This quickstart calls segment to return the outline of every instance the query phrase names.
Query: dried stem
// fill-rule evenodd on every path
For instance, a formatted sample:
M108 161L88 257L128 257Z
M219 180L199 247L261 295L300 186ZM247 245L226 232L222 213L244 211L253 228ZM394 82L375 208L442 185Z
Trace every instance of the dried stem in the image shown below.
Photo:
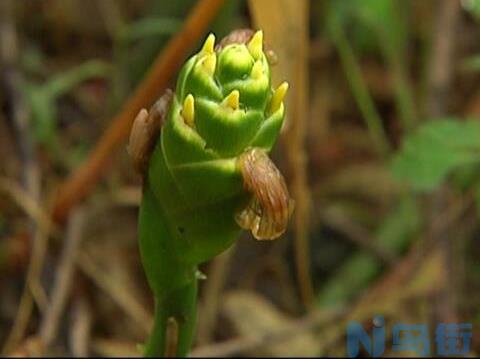
M84 357L88 356L89 350L90 335L91 333L92 315L90 306L84 293L77 295L73 302L72 317L72 323L69 334L69 340L72 353L74 357Z
M85 211L80 208L75 210L70 218L64 245L56 272L56 276L52 291L51 298L48 305L40 326L40 335L46 350L51 345L57 333L60 320L66 304L73 280L76 259L84 225L85 219Z
M428 90L427 103L426 107L428 116L435 117L445 115L446 110L448 110L448 98L454 72L453 60L454 56L455 36L460 17L461 9L461 4L460 0L442 0L437 5L437 16L433 31L432 47L430 55L430 61L427 68L429 70L428 77Z
M311 196L308 183L306 143L306 125L309 108L308 94L309 90L308 77L308 46L309 42L308 33L308 5L305 0L294 5L300 7L299 14L301 22L298 26L298 47L295 52L297 59L294 64L296 72L296 78L292 86L295 90L291 99L289 113L292 120L290 128L282 140L285 146L288 161L292 170L292 192L295 202L294 222L295 244L295 261L301 297L304 305L308 307L312 304L314 296L313 285L310 269L310 259L309 248Z
M454 54L455 40L461 12L461 0L442 0L438 5L438 11L433 32L432 48L430 56L428 83L428 92L426 108L428 116L433 119L440 118L448 114L448 103L454 71ZM428 230L428 237L434 239L439 247L444 261L444 268L447 285L443 288L438 299L438 314L440 320L455 322L458 316L455 297L456 289L454 285L456 281L454 270L453 246L449 232L436 232L433 223ZM430 197L430 215L432 224L438 215L448 204L448 193L446 187L441 187Z

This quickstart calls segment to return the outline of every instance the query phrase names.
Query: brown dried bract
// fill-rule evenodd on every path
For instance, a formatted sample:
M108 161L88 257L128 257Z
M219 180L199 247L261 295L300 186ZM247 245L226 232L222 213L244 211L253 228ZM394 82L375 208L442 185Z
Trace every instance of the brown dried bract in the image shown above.
M156 142L160 130L163 125L166 118L173 94L168 88L164 95L158 99L148 112L146 109L140 110L133 123L130 134L129 143L127 148L135 169L140 173L143 174L147 167L150 156Z
M251 29L246 28L244 29L240 29L234 30L224 37L215 47L215 51L220 51L225 47L228 45L237 43L240 44L244 44L248 43L250 39L251 39L255 32Z
M225 47L230 44L245 44L249 42L252 37L255 33L255 31L246 27L245 29L238 29L231 32L220 41L215 47L215 51L219 52ZM278 57L275 52L268 47L268 44L265 44L265 54L270 65L276 65L278 62Z
M242 228L250 230L255 238L261 240L270 240L278 237L285 232L291 212L293 208L293 202L290 198L286 184L282 175L268 156L262 149L254 148L245 152L239 159L239 163L245 185L247 190L253 193L254 197L250 204L246 208L236 215L236 221Z

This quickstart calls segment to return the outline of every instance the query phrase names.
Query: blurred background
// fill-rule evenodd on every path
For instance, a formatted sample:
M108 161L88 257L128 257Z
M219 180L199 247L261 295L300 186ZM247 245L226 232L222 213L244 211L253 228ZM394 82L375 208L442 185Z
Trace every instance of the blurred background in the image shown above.
M208 279L201 282L197 338L192 354L203 356L263 355L278 356L346 355L346 324L355 319L369 331L374 315L384 315L387 334L385 356L413 354L392 351L391 327L398 323L420 323L428 325L432 356L436 354L435 331L437 323L473 323L469 355L480 353L480 224L479 217L480 191L480 0L248 0L136 0L0 0L0 341L1 354L136 356L152 325L153 300L140 263L137 242L137 213L141 195L141 179L133 170L126 151L126 139L135 114L155 101L167 87L172 87L182 62L197 50L210 31L216 33L217 41L236 28L263 29L267 48L274 52L279 61L272 70L274 87L286 79L290 84L287 121L272 156L286 178L296 205L287 234L273 242L258 242L245 233L235 246L201 268Z

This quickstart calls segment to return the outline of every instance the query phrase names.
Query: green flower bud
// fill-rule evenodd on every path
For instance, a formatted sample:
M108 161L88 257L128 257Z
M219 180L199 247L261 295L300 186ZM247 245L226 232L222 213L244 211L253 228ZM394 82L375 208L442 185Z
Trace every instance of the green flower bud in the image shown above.
M235 221L235 212L241 210L251 196L245 190L237 159L247 148L258 147L269 152L276 139L284 118L283 100L288 86L285 82L275 91L271 89L270 68L262 47L262 34L259 30L247 44L240 43L228 44L217 53L213 50L214 35L209 36L200 52L187 61L182 69L166 122L161 132L161 136L152 155L148 175L148 182L168 218L170 236L175 239L175 251L184 261L196 264L203 262L227 248L238 235L240 228Z
M218 254L230 246L242 229L250 229L257 239L272 239L283 233L291 210L289 197L283 178L266 154L270 151L279 134L285 115L283 100L289 86L284 82L274 91L271 86L270 67L263 49L263 34L258 30L248 42L231 42L216 49L214 34L208 36L201 50L186 62L179 74L175 92L164 115L163 125L149 158L145 174L144 195L140 211L140 249L148 281L157 298L164 298L167 293L175 293L195 281L196 266ZM133 135L132 150L150 148L150 141L144 141ZM145 152L134 156L142 161L140 168L145 168ZM143 112L139 119L146 123L147 114ZM192 339L185 334L184 342Z

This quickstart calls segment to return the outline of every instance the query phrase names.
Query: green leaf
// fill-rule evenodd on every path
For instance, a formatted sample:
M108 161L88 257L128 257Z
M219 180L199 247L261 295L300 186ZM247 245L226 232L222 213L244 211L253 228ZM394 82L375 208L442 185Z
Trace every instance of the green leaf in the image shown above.
M426 191L432 190L444 181L452 171L460 166L475 163L480 159L480 121L458 121L452 118L447 118L429 122L422 126L414 133L405 139L401 149L393 159L392 168L394 176L411 184L414 189Z

